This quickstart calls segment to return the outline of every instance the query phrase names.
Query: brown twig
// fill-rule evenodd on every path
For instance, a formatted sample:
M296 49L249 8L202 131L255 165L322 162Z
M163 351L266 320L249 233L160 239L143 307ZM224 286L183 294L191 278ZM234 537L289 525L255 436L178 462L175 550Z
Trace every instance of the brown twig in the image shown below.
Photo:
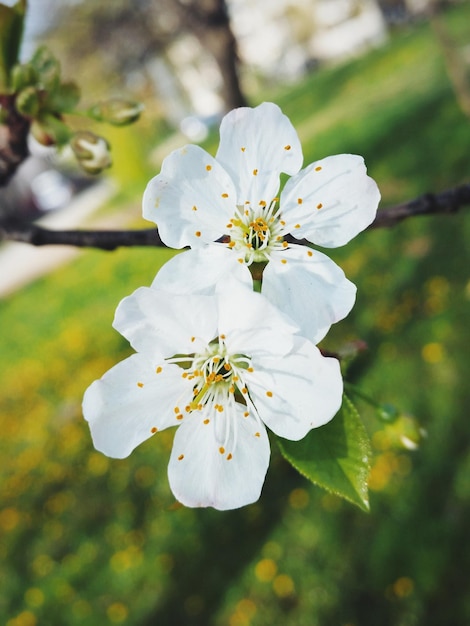
M20 222L16 220L7 220L0 222L0 241L14 241L26 243L36 246L49 245L67 245L77 247L92 247L104 250L113 250L119 247L147 246L160 247L165 247L159 236L156 228L126 231L122 230L65 230L57 231L44 228L34 223ZM452 214L466 206L470 206L470 184L465 184L458 187L435 194L428 193L408 202L387 208L378 211L376 218L369 228L391 227L410 217L443 214ZM306 244L304 240L299 241L289 237L288 240Z
M6 185L16 171L18 167L25 159L28 155L28 151L27 138L30 126L30 122L16 111L15 104L15 95L0 94L0 186Z

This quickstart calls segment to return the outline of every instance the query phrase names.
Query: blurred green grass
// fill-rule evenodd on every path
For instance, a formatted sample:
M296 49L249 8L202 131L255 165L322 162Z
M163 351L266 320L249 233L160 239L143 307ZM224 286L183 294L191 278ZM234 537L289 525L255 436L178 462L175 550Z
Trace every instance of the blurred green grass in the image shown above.
M110 326L118 301L139 286L149 284L160 265L173 253L161 250L86 251L75 261L0 303L0 324L2 328L0 422L1 426L0 541L0 618L8 626L76 626L180 624L188 625L403 626L470 623L467 574L470 561L467 532L470 510L469 381L470 221L465 212L452 216L413 219L393 229L363 233L352 244L330 253L359 287L355 311L331 332L324 345L332 349L357 336L367 342L370 349L350 366L349 378L374 397L416 417L429 434L420 449L413 453L394 447L368 406L358 402L374 441L375 458L371 478L371 512L370 516L306 483L279 456L273 444L273 460L260 502L238 511L187 510L176 505L167 485L166 470L172 435L165 432L142 445L128 460L111 460L94 451L80 405L84 389L115 362L131 353L127 344ZM258 97L278 102L300 132L306 162L334 153L351 152L364 155L371 175L379 182L385 205L468 181L470 168L470 124L457 107L440 52L426 23L396 33L386 46L352 62L317 72L288 90ZM118 178L139 198L152 170L136 148L149 148L148 129L136 127L114 147L134 156L130 169L119 155ZM464 35L470 7L465 3L445 16L456 37Z

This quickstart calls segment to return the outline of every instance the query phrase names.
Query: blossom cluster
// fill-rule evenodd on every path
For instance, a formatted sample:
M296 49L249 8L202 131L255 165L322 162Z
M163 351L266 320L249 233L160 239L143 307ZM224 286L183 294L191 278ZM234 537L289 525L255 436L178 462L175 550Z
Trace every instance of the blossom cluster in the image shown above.
M220 144L215 158L197 145L188 145L171 153L164 161L160 173L149 182L143 197L143 216L157 224L162 242L175 249L190 247L163 265L150 287L141 287L119 304L113 324L137 352L112 368L86 390L83 406L95 447L110 457L125 458L141 443L163 429L177 426L168 470L169 484L176 498L186 506L211 506L220 510L237 508L258 500L269 464L270 450L267 428L277 436L296 441L333 419L342 402L343 383L338 360L323 356L317 346L332 325L346 316L354 305L356 288L329 257L308 245L293 243L294 239L328 248L344 245L374 220L380 196L376 183L368 176L362 157L348 154L328 157L302 168L303 157L298 135L289 120L274 103L264 103L255 108L238 108L223 117L220 129ZM290 176L281 191L281 173Z

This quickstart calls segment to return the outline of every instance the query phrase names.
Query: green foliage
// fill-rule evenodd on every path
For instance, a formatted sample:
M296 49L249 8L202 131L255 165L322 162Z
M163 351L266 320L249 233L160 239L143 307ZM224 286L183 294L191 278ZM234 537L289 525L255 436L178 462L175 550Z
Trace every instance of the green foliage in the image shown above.
M126 126L138 120L143 109L140 104L119 98L112 98L94 105L84 112L77 109L81 96L81 91L76 83L69 81L62 81L60 62L46 46L39 46L29 62L22 64L15 63L11 68L11 83L10 90L15 96L16 110L31 123L30 129L32 134L38 142L46 146L55 145L62 148L70 144L79 165L89 174L98 174L111 165L111 160L108 142L90 131L73 131L66 116L71 115L78 115L116 126ZM84 150L79 146L85 136L95 146L99 146L99 151ZM7 11L6 16L11 16Z
M370 347L349 364L348 378L371 396L416 416L429 434L417 451L409 452L396 445L396 436L368 405L355 400L371 436L373 452L369 485L371 509L369 516L305 480L273 449L273 458L260 502L238 511L189 510L175 506L165 475L173 434L165 432L142 445L127 460L113 461L94 451L80 407L83 390L113 364L131 353L128 345L110 326L118 301L139 286L149 284L169 251L152 250L84 251L78 259L0 303L1 351L0 466L0 622L8 625L92 626L178 624L189 626L314 626L354 624L358 626L435 626L470 623L468 592L470 493L469 366L470 222L464 208L459 215L412 219L393 229L364 233L333 256L359 288L355 311L328 335L327 346L331 351L360 336ZM439 191L469 179L470 123L458 110L437 48L426 24L399 32L387 46L351 63L319 72L275 98L299 129L307 162L333 152L361 152L381 188L385 205L428 191ZM464 4L446 16L454 34L467 30L470 7ZM149 168L142 168L140 185L137 170L131 174L136 195L129 204L138 208ZM125 176L124 143L119 171Z
M349 399L344 395L341 409L332 421L323 427L312 430L305 438L298 442L277 439L284 457L304 476L314 483L355 504L364 510L369 512L369 504L367 482L369 476L371 451L369 438L357 410Z
M16 4L10 7L0 3L0 92L7 90L9 86L11 74L14 66L17 62L23 33L26 3L26 0L19 0Z

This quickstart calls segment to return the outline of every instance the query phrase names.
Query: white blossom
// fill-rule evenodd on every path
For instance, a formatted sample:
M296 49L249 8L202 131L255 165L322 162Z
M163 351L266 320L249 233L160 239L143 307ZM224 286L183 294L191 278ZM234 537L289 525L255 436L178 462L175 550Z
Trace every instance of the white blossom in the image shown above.
M276 434L287 439L300 440L311 430L330 421L340 407L342 395L342 379L337 359L323 357L315 345L297 334L297 327L260 294L231 278L212 295L179 295L142 287L121 302L117 309L114 324L116 329L129 340L136 353L116 365L88 388L83 401L83 413L89 423L95 448L113 458L125 458L141 443L163 429L177 426L168 471L170 486L176 498L187 506L210 506L220 509L232 509L251 503L259 498L269 462L270 450L266 426Z
M367 175L363 157L348 154L331 156L315 162L300 171L303 157L297 133L288 119L274 103L263 103L257 107L235 109L223 118L220 130L220 144L215 158L198 146L188 145L171 153L163 162L161 172L149 182L144 195L143 215L157 224L162 242L173 248L191 247L191 250L172 259L157 276L153 287L180 293L214 293L216 283L225 275L244 274L250 279L249 267L255 263L263 265L262 293L297 322L303 335L316 343L323 338L333 323L345 317L354 305L356 289L336 264L321 252L285 240L286 234L325 247L342 246L370 224L375 216L380 196L376 183ZM281 173L292 175L279 195Z

